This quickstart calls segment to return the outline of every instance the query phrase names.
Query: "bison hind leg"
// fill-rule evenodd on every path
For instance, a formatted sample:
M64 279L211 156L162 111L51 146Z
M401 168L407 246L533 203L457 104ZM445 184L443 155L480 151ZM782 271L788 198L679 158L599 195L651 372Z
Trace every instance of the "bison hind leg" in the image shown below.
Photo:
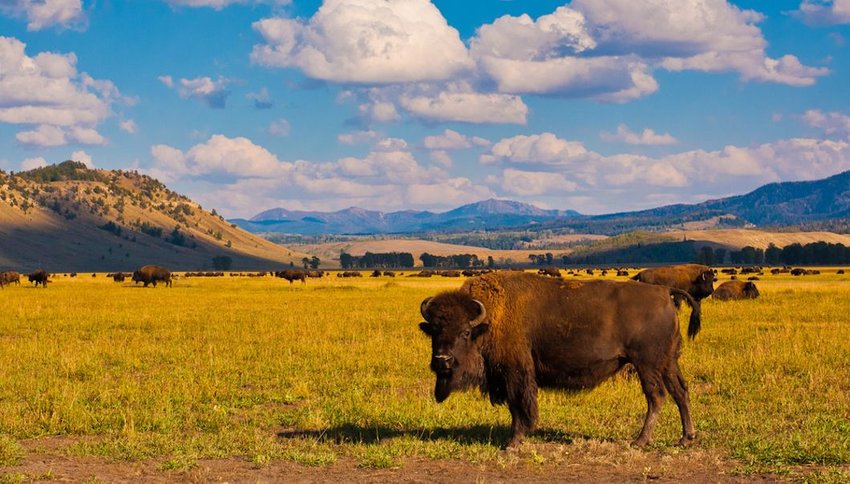
M680 414L682 426L682 436L678 443L681 446L687 446L695 441L696 435L689 408L689 398L687 385L682 375L677 361L673 360L670 365L667 372L664 376L664 385L673 398L678 408Z
M642 429L638 437L631 443L635 447L644 447L648 445L652 442L652 434L657 423L661 408L665 398L665 387L662 375L658 368L654 365L650 365L635 363L643 392L647 402L647 411Z

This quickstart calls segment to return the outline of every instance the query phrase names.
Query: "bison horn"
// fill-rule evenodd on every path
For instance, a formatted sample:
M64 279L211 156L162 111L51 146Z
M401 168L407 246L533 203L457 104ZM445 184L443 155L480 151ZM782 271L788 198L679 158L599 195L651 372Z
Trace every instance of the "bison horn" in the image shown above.
M423 300L420 306L420 311L423 317L427 319L426 313L427 309L428 306L432 299L432 297L427 297L427 298Z
M472 299L480 308L480 313L475 319L470 322L470 325L474 327L481 323L485 320L487 316L487 312L485 307L482 302L476 299Z

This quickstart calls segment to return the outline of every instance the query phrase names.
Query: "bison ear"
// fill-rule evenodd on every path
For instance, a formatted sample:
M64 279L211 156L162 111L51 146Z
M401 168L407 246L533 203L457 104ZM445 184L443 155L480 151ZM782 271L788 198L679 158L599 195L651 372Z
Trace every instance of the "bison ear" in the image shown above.
M432 336L433 334L433 326L431 323L427 322L422 322L420 323L419 324L419 328L427 335Z
M489 331L490 325L486 323L481 323L471 328L471 336L470 336L473 341Z

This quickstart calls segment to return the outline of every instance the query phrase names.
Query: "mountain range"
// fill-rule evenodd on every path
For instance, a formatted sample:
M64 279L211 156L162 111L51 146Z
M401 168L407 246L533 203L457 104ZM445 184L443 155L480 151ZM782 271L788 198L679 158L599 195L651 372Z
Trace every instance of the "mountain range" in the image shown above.
M850 217L850 170L824 179L812 181L771 183L746 194L694 204L675 204L646 210L598 215L584 215L572 210L546 210L521 202L493 199L465 205L443 213L410 210L386 213L353 207L335 212L295 211L278 208L264 211L249 219L235 219L230 221L254 233L271 232L307 235L330 234L379 234L433 232L459 232L475 230L510 230L567 229L581 233L613 235L634 230L661 230L680 227L691 222L705 222L704 227L781 227L834 222Z
M248 220L235 218L229 221L251 232L277 232L309 235L332 234L378 234L424 232L428 231L441 232L476 230L520 226L558 219L567 219L581 216L578 212L567 210L546 210L524 203L514 201L490 199L462 206L446 212L439 213L409 210L392 212L373 211L355 207L333 212L305 211L293 211L277 208L262 212Z

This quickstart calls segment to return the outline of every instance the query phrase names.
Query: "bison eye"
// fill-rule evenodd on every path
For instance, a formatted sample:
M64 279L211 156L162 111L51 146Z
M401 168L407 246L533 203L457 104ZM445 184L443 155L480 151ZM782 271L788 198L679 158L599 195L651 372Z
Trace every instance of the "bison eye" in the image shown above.
M465 339L469 339L470 335L471 335L471 331L468 329L466 329L462 334L462 335Z

